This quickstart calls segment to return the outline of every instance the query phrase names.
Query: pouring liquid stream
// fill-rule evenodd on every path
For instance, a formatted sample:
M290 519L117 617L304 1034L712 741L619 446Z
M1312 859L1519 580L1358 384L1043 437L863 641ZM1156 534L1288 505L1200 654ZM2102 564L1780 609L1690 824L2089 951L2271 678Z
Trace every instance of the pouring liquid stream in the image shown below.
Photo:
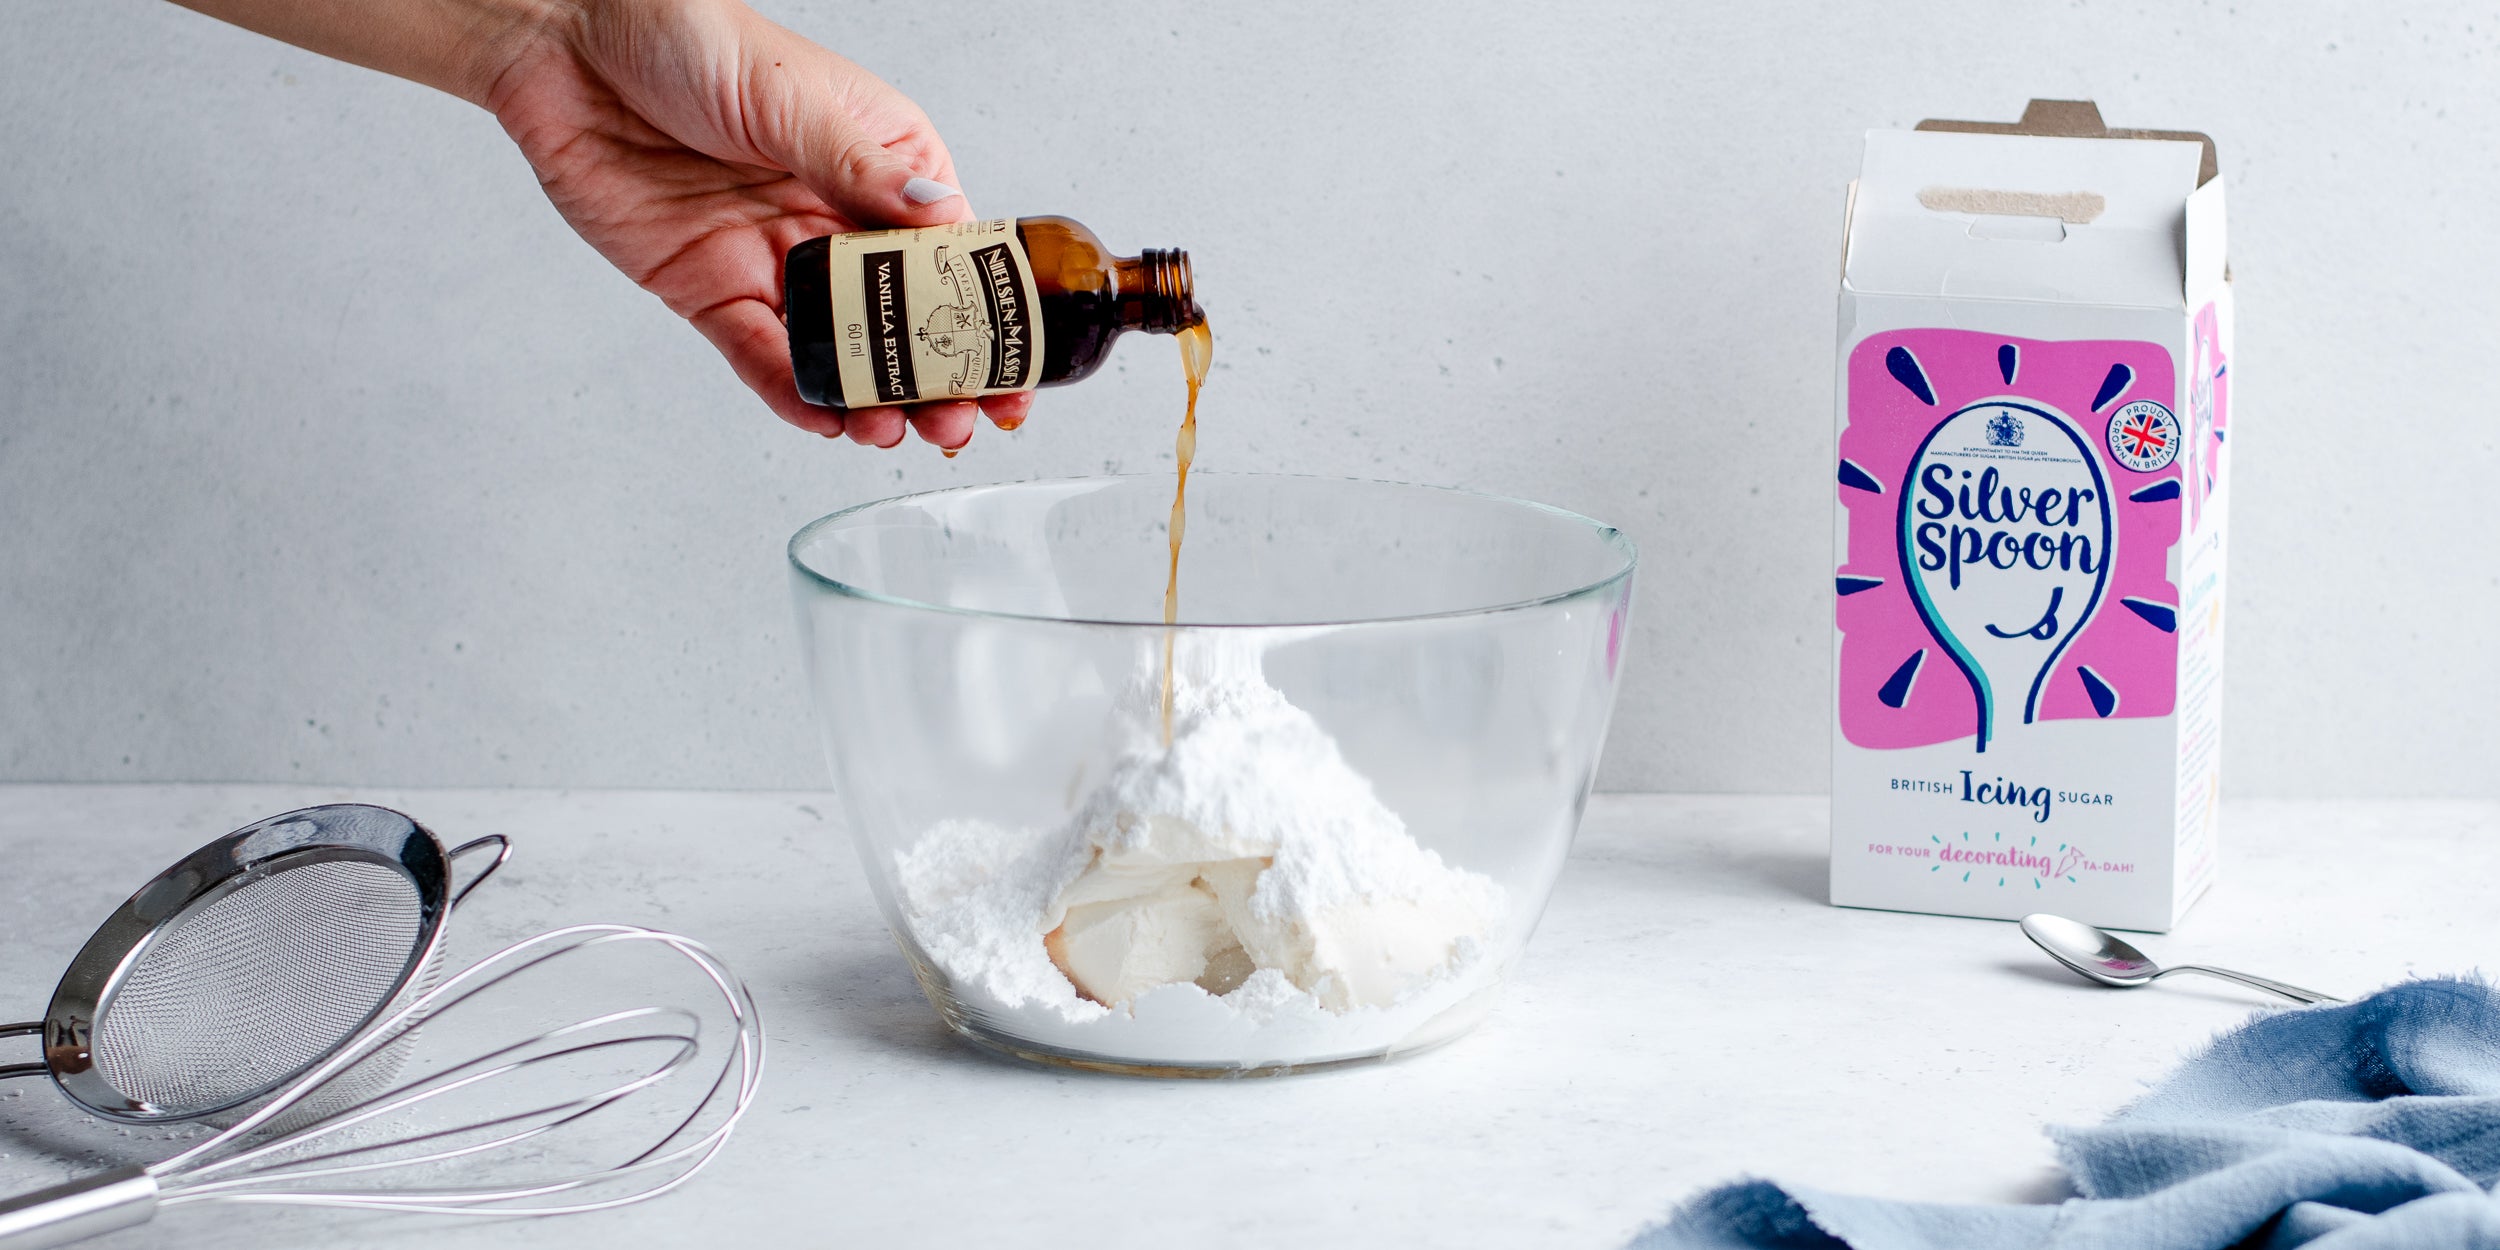
M1187 480L1194 457L1196 438L1195 410L1201 388L1211 364L1211 330L1202 318L1175 334L1182 356L1187 386L1187 405L1183 422L1176 437L1177 481L1169 524L1169 567L1163 605L1165 632L1160 710L1163 745L1168 748L1172 740L1175 629L1178 617L1178 572L1186 522L1185 505Z

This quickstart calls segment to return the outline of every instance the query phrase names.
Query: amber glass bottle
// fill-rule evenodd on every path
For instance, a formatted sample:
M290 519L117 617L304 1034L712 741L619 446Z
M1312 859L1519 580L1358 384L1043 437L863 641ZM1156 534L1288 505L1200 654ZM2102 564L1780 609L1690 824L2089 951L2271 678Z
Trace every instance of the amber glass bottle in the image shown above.
M785 257L784 309L798 391L809 402L842 409L1013 392L1079 380L1098 368L1124 330L1173 333L1201 322L1186 252L1150 249L1135 257L1114 256L1087 227L1066 218L1045 216L821 237L799 244Z

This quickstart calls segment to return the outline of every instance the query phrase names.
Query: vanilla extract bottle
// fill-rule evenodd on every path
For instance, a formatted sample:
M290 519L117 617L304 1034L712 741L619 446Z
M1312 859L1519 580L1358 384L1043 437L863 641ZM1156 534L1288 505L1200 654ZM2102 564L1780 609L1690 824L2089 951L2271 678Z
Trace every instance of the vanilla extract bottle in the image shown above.
M818 237L795 246L784 260L784 312L798 392L810 403L845 409L1010 393L1080 380L1097 370L1122 332L1178 333L1202 324L1186 252L1149 249L1134 257L1113 256L1090 229L1067 218L1044 216Z

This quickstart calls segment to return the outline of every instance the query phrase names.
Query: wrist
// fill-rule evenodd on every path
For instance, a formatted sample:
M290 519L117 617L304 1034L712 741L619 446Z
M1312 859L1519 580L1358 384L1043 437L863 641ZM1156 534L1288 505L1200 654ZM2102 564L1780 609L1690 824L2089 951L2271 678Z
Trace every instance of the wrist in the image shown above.
M433 0L463 11L465 34L455 45L460 49L460 62L450 68L450 80L431 84L495 113L516 68L553 53L558 54L573 46L586 21L592 0Z
M552 32L568 28L586 0L354 0L350 3L309 4L296 0L176 0L184 7L328 57L374 69L485 104L502 77L534 47L545 46Z

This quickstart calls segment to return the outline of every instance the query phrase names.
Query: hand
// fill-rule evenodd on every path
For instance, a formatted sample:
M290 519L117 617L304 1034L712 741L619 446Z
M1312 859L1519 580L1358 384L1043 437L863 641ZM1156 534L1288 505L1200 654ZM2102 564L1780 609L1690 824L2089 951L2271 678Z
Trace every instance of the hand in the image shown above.
M918 107L872 74L729 0L578 0L506 47L511 59L484 87L483 99L534 168L549 199L579 234L619 269L694 324L778 415L803 429L888 448L903 440L905 421L927 442L954 449L970 439L979 409L1005 429L1022 422L1030 394L843 413L805 403L795 391L780 308L780 265L786 250L809 237L864 229L945 224L971 217L942 139Z
M178 0L191 8L309 49L445 90L491 109L521 148L557 209L590 244L711 339L744 381L785 419L805 429L889 448L903 440L906 418L925 440L952 449L970 438L978 410L1006 429L1020 423L1031 404L1026 394L842 414L802 402L793 385L779 307L781 258L791 245L820 234L887 227L936 225L970 218L945 147L921 110L872 74L727 0Z

